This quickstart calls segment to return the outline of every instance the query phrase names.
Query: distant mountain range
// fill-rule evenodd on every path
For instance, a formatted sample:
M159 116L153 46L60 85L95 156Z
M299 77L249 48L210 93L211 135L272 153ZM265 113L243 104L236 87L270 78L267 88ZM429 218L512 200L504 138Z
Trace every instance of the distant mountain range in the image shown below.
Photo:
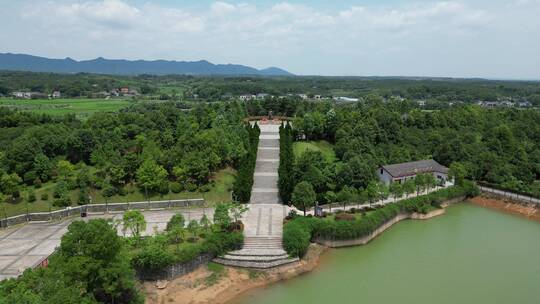
M261 70L248 66L233 64L214 64L205 60L197 61L175 61L157 60L153 61L139 60L134 61L126 60L115 60L105 59L101 57L91 60L81 61L77 61L70 58L62 59L54 59L22 54L0 53L0 70L6 70L61 73L88 73L122 75L137 75L142 74L165 75L174 74L197 75L250 75L273 76L293 76L288 71L275 67L271 67Z

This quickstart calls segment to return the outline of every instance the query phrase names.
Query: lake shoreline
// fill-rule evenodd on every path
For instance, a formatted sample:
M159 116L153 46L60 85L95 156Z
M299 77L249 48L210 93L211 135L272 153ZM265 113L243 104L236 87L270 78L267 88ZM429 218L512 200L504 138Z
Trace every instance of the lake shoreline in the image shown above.
M469 200L472 204L486 208L499 211L505 213L507 213L524 217L530 220L540 221L540 207L532 203L522 203L504 199L504 200L497 197L492 196L483 194L470 199Z
M262 288L275 283L293 278L312 271L318 267L322 255L328 248L317 244L311 244L305 257L300 261L272 269L260 271L236 268L224 266L224 272L219 281L212 285L208 286L204 283L212 274L206 266L202 266L190 273L169 282L144 282L143 289L146 296L146 303L151 304L172 303L207 304L224 304L232 302L246 294L247 292Z
M146 296L146 303L153 304L158 304L170 302L176 303L201 304L209 303L222 304L230 303L255 290L263 288L278 282L291 279L308 273L317 268L324 253L332 247L346 247L363 245L374 239L395 224L405 219L422 220L430 219L445 214L445 208L455 202L453 201L449 204L445 204L443 208L434 210L425 214L416 213L404 215L398 215L395 219L382 226L377 233L371 234L366 242L354 245L340 246L328 246L319 240L315 243L310 244L308 251L300 261L273 269L249 272L249 270L230 267L225 267L225 274L219 282L211 286L205 286L201 282L211 274L205 265L188 274L166 283L158 282L146 282L143 286ZM258 274L255 278L252 273Z

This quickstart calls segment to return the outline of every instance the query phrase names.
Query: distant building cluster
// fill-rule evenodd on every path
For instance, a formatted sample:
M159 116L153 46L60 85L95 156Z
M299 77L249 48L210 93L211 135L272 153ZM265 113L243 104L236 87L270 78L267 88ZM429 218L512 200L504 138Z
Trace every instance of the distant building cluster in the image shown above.
M524 100L520 101L514 101L510 99L500 99L502 100L492 101L480 101L476 104L484 108L502 108L506 107L507 108L514 107L527 108L532 107L532 104L528 101Z

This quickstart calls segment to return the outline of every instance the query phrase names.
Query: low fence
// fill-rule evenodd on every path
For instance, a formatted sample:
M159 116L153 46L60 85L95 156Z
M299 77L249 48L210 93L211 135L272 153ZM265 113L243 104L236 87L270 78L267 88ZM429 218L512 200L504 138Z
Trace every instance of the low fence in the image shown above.
M503 198L519 202L526 203L532 203L540 205L540 199L525 195L497 189L480 185L479 186L479 187L482 192L497 196L501 198Z
M92 204L84 205L48 212L29 213L10 217L4 219L0 219L0 228L6 228L15 225L35 221L46 221L59 220L67 217L78 216L84 213L95 213L122 212L128 210L140 210L163 209L174 208L197 207L204 207L205 203L204 199L186 199L184 200L169 200L142 202L113 203L107 204Z

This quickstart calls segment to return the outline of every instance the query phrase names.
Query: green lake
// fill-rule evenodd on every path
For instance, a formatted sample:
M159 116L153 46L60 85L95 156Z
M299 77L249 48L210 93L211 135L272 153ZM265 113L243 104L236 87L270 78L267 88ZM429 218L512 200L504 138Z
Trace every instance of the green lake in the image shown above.
M331 250L324 255L318 268L312 272L294 279L251 292L238 300L238 304L256 303L265 304L333 303L337 304L360 303L403 303L428 304L463 303L486 304L501 303L540 304L540 223L512 215L501 213L470 204L464 203L449 207L445 215L426 221L412 220L402 221L365 246Z

